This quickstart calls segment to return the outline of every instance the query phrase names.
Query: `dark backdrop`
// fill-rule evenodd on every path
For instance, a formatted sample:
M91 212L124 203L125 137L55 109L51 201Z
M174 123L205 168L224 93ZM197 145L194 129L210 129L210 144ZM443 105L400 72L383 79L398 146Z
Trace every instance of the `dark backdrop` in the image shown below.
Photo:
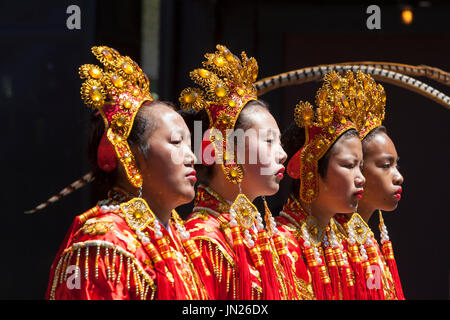
M24 215L23 211L46 199L88 171L86 152L89 112L81 102L79 91L81 83L76 70L80 64L95 62L89 50L92 45L110 45L140 63L141 37L141 1L56 1L36 4L7 2L0 5L0 102L6 135L1 160L4 176L1 198L3 217L1 237L3 246L0 289L0 299L43 299L52 260L74 217L88 209L94 200L90 186L80 190L33 216ZM217 43L226 44L235 54L243 50L257 59L260 67L260 78L296 68L327 63L368 60L423 64L450 70L450 37L449 6L432 1L429 7L414 6L414 20L411 26L403 26L398 5L381 5L382 17L381 30L371 31L366 29L366 4L333 6L332 2L319 5L299 4L295 1L252 1L162 0L160 16L160 70L158 87L160 99L176 101L181 90L190 84L188 72L199 66L205 52L213 50ZM445 238L450 220L446 206L449 174L448 164L449 111L437 104L416 94L385 83L388 99L386 125L401 157L401 171L405 178L403 198L395 213L384 213L393 243L406 297L410 299L449 299L450 255ZM293 107L299 99L307 99L312 102L318 82L277 90L261 97L269 102L282 131L291 120ZM82 15L82 30L67 30L66 25L66 7L72 4L80 5ZM274 212L278 212L286 196L286 186L289 181L285 181L279 194L268 199ZM427 84L448 93L448 88L426 79ZM185 205L179 209L182 214L188 213L192 205ZM370 222L375 231L379 219L375 218Z

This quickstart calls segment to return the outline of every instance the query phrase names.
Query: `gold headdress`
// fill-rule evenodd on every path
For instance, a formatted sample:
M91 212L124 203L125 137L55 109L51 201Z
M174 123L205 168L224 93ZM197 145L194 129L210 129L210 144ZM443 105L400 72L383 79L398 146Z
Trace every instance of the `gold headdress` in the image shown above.
M133 123L135 117L141 105L147 101L154 101L149 91L149 81L147 77L133 60L127 56L122 56L114 49L104 46L98 47L92 47L92 52L100 62L104 65L103 69L97 65L85 64L79 68L80 77L85 80L81 88L81 96L87 106L98 111L104 120L105 128L105 136L114 148L114 153L122 164L129 180L133 186L138 187L142 186L142 178L136 166L134 157L127 142Z
M196 69L190 73L191 79L202 88L186 88L181 92L179 100L182 109L193 109L197 111L204 109L207 113L209 118L209 142L213 144L217 163L221 163L225 175L229 181L237 184L241 182L243 177L242 168L233 161L226 161L231 158L227 150L227 143L230 131L234 128L237 119L241 111L248 101L257 99L257 92L254 84L258 74L258 66L254 57L248 58L245 52L241 52L241 60L231 53L225 46L217 45L217 52L204 54L207 60L202 63L204 68Z
M294 116L297 125L305 129L306 136L304 145L289 161L287 169L289 175L296 179L300 179L300 199L307 203L314 201L318 195L318 162L338 138L345 132L351 129L359 130L366 122L366 112L374 110L383 103L384 90L381 85L377 86L370 76L358 71L355 76L350 70L342 78L337 72L331 71L324 76L324 83L316 95L316 109L308 102L301 102L296 106Z

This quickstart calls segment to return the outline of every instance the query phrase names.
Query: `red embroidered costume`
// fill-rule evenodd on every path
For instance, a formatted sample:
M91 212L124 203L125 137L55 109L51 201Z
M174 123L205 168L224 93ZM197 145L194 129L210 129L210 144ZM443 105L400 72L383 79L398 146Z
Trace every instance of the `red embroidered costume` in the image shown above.
M133 198L117 188L109 192L108 198L75 219L52 265L47 293L47 299L208 299L207 291L204 287L197 272L202 273L203 278L211 276L194 242L190 237L177 213L173 211L168 226L164 227L149 207L143 198ZM81 78L86 79L82 86L81 93L86 104L98 112L104 120L105 132L98 148L98 165L102 170L109 172L115 169L119 160L127 176L128 181L136 188L142 188L142 179L127 141L137 112L143 103L154 101L149 91L149 80L136 63L128 57L122 56L114 49L103 46L91 49L104 68L94 65L83 65L80 69Z

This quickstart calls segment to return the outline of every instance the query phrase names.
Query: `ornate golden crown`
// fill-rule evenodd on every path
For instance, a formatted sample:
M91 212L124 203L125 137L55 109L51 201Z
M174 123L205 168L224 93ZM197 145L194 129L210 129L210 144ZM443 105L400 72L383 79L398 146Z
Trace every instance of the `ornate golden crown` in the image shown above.
M82 85L81 90L81 96L87 106L95 110L98 110L104 121L105 127L105 131L107 138L114 148L115 154L124 167L129 181L136 187L142 186L142 178L135 164L135 160L127 142L133 123L135 117L141 105L146 101L154 101L149 91L149 81L147 76L143 73L141 69L132 59L127 56L121 56L117 50L104 46L93 46L92 52L100 62L104 65L103 69L96 65L88 64L82 65L79 69L79 74L82 79L86 79Z
M202 63L204 68L196 69L190 73L191 79L204 90L189 87L183 90L180 95L179 101L182 109L193 109L197 111L202 109L209 110L211 105L225 106L227 111L232 112L242 107L245 103L251 99L257 99L257 92L254 86L258 73L258 66L256 61L253 57L248 58L245 52L241 53L241 60L234 55L224 45L216 45L217 51L214 53L206 53L204 58L208 59Z
M257 99L257 91L254 85L258 74L258 65L254 57L248 58L245 52L241 52L241 59L232 54L224 45L216 45L218 52L205 54L206 60L202 64L204 68L196 69L190 73L191 79L203 89L190 87L182 90L179 99L181 109L193 109L197 111L205 109L208 115L210 124L210 141L214 146L216 160L221 162L224 173L228 180L234 183L238 183L242 180L243 176L242 168L234 163L223 163L223 154L227 155L227 130L234 128L237 119L241 111L248 101ZM223 138L219 142L217 138L216 130L220 131ZM222 148L218 148L217 143L222 144Z
M381 85L377 85L370 75L358 71L355 76L350 70L342 77L335 70L325 74L323 86L316 92L316 109L310 103L301 101L296 107L294 113L294 119L299 127L305 128L306 135L305 144L291 159L288 164L288 173L292 177L300 180L300 199L308 203L312 202L318 195L318 161L343 133L351 129L355 129L359 131L366 125L369 115L379 114L380 110L384 111L385 96L384 89Z

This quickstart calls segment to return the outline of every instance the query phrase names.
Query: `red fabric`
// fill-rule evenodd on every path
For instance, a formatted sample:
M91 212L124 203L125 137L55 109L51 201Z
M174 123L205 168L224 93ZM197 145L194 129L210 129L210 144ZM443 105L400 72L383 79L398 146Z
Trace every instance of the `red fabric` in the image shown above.
M114 148L110 142L107 137L106 132L105 132L102 137L97 151L97 163L100 169L101 169L106 172L110 172L114 170L117 166L117 160Z
M168 259L161 260L158 264L154 265L155 258L145 244L136 239L133 232L124 219L114 212L103 212L96 208L86 222L79 217L76 218L58 253L52 266L47 294L48 299L89 299L102 300L117 299L121 300L136 299L208 299L207 294L201 283L195 280L198 276L193 274L189 266L182 260L171 266L167 264ZM63 252L73 252L67 262L68 267L78 265L80 277L79 286L70 287L69 282L62 277L65 273L65 268L61 268L64 264L62 258ZM172 235L165 229L161 230L165 238L170 240L168 245L172 251L184 254L183 248L174 228L171 224ZM100 247L100 251L97 255L97 246L89 246L88 257L84 246L78 257L76 247L88 244L98 243L107 244L108 247ZM151 230L147 229L151 243L156 249L160 250ZM146 295L142 289L148 282L144 279L149 279L155 285L154 289L149 286ZM166 270L167 266L176 282L171 281ZM106 228L98 232L97 226L102 226ZM116 248L116 255L113 254L113 248ZM182 283L176 286L177 280ZM119 261L122 256L122 265ZM126 255L119 254L124 251ZM97 276L95 270L99 270ZM142 291L142 295L137 293Z
M396 295L398 300L405 300L405 299L398 271L396 262L394 256L392 245L393 244L389 241L385 241L382 246L385 260L388 265L390 271L393 278L395 289Z
M248 299L261 299L274 293L264 292L265 288L272 288L271 282L276 275L265 274L264 268L258 267L252 257L252 251L243 240L243 232L238 226L230 228L229 224L230 218L228 205L221 202L212 195L203 187L198 187L194 211L187 220L185 226L201 251L202 255L207 266L212 275L210 279L203 279L203 282L214 282L206 286L215 290L209 293L212 299L221 300ZM255 232L251 227L248 231L255 237ZM259 278L256 271L262 273ZM265 266L267 266L267 261L263 259ZM211 212L215 212L214 216Z
M271 250L270 249L270 241L267 232L264 230L258 232L258 239L257 243L261 251L262 259L264 262L259 269L261 274L265 279L262 281L264 286L266 284L266 289L264 292L264 296L265 300L281 300L280 292L281 288L276 276L276 271L274 267L274 262Z
M276 217L277 224L278 228L286 237L290 238L292 242L297 243L297 246L288 246L291 253L296 255L300 258L297 261L297 276L305 280L307 279L306 275L309 270L310 279L308 279L314 290L314 295L317 300L327 300L333 298L333 290L330 282L325 282L326 274L325 259L322 255L322 265L316 265L314 255L311 248L305 248L304 244L304 240L299 234L298 229L307 217L307 215L301 207L298 202L294 200L290 197L283 207L283 212L288 215L291 219L281 216ZM296 222L297 225L293 225L292 220ZM322 267L325 267L325 271Z
M295 153L288 163L287 168L287 172L290 177L294 179L299 179L300 177L300 154L302 149L301 149Z

